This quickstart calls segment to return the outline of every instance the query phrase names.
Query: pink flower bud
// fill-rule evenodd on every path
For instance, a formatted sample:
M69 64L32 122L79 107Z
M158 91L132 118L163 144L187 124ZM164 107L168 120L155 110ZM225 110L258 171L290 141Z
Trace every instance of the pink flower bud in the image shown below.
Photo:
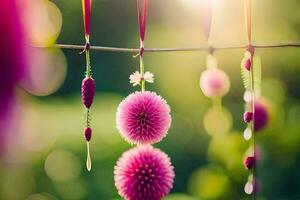
M200 85L201 89L205 96L210 97L221 97L225 95L229 91L230 87L230 80L226 73L223 71L219 69L207 69L201 74L200 81Z
M248 123L253 119L253 113L248 111L244 113L244 120L247 124Z
M92 129L90 127L86 127L84 131L85 136L86 140L86 141L90 141L90 140L92 136Z
M243 64L245 68L249 71L250 71L252 63L251 59L249 58L250 59L246 59Z
M249 156L244 160L244 164L245 168L249 170L253 168L255 164L255 158L253 156Z
M83 79L82 84L81 90L82 94L82 101L86 108L90 108L93 102L95 94L95 81L94 79L90 77L87 77Z

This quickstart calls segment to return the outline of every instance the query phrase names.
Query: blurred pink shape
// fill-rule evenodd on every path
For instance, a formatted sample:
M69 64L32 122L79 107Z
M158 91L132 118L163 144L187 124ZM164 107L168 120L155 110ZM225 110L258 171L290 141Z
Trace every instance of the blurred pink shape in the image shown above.
M223 97L229 91L230 87L230 82L229 78L225 72L219 69L208 69L204 71L203 71L200 78L200 86L205 96L210 97Z
M22 77L24 73L26 67L25 50L25 32L22 25L20 13L20 7L18 7L17 1L11 0L0 0L0 45L0 77L0 108L1 112L0 119L0 139L1 151L3 148L3 143L5 139L6 130L11 123L9 116L12 114L13 107L15 102L15 89L19 81Z

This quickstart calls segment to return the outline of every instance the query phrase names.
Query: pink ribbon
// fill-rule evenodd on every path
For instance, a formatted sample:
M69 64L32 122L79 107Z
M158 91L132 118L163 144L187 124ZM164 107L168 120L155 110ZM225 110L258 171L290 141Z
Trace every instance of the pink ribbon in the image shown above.
M83 15L84 27L85 37L87 41L88 42L90 34L90 27L91 11L91 0L82 0Z
M149 7L150 0L144 0L143 9L143 13L142 15L141 0L137 0L137 4L138 18L139 29L140 41L141 46L140 47L140 56L143 57L144 53L144 42L146 29L147 19Z

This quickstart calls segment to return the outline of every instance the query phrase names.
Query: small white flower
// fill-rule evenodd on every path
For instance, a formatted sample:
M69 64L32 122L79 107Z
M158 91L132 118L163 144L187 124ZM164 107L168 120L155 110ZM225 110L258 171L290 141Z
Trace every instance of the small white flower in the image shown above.
M144 76L144 80L150 83L153 83L154 81L154 74L153 74L150 72L145 72Z
M250 103L252 100L252 92L248 90L247 89L244 93L244 97L243 98L246 103Z
M253 184L251 181L248 181L245 185L244 190L246 194L252 194L254 189Z
M139 85L141 80L141 76L139 72L137 71L135 72L134 73L130 75L129 80L130 78L130 83L134 84L132 85L134 86Z
M134 87L135 86L140 84L142 80L146 80L144 81L152 83L154 82L154 75L150 72L145 72L144 75L140 74L141 73L137 71L135 72L134 73L130 75L129 80L130 78L130 83L132 83Z
M252 133L251 128L247 127L244 131L243 133L244 137L244 139L248 141L252 136Z

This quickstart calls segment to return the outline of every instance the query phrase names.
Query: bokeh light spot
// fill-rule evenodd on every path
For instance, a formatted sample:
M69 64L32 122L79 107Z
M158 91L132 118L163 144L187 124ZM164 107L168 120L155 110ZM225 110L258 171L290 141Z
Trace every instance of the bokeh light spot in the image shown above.
M58 182L62 182L69 181L76 179L80 174L81 169L81 165L79 160L76 156L69 152L64 150L53 150L48 156L45 162L44 168L46 173L52 181Z
M204 127L208 134L212 135L210 136L215 136L226 133L229 131L232 126L232 117L229 111L225 108L215 107L210 108L206 113L203 120Z
M27 20L24 20L27 26L29 41L35 45L44 46L48 46L54 43L58 36L60 32L62 25L62 16L59 9L55 4L50 1L46 0L33 0L26 4L26 9L28 9L31 11L26 12L25 19Z
M67 70L67 64L66 59L64 55L60 49L48 48L47 49L29 48L28 51L28 58L29 66L23 79L21 85L30 93L35 95L42 96L48 95L54 92L61 86L65 79Z
M220 168L213 166L209 166L200 169L192 174L192 175L189 181L189 189L191 193L199 198L208 199L219 199L225 196L228 188L230 184L228 177L225 174Z
M47 193L41 193L37 194L33 194L29 196L26 200L58 200L58 199L51 195Z
M165 200L198 200L198 199L191 197L185 194L179 193L174 193L176 194L171 194L164 198L162 199Z

